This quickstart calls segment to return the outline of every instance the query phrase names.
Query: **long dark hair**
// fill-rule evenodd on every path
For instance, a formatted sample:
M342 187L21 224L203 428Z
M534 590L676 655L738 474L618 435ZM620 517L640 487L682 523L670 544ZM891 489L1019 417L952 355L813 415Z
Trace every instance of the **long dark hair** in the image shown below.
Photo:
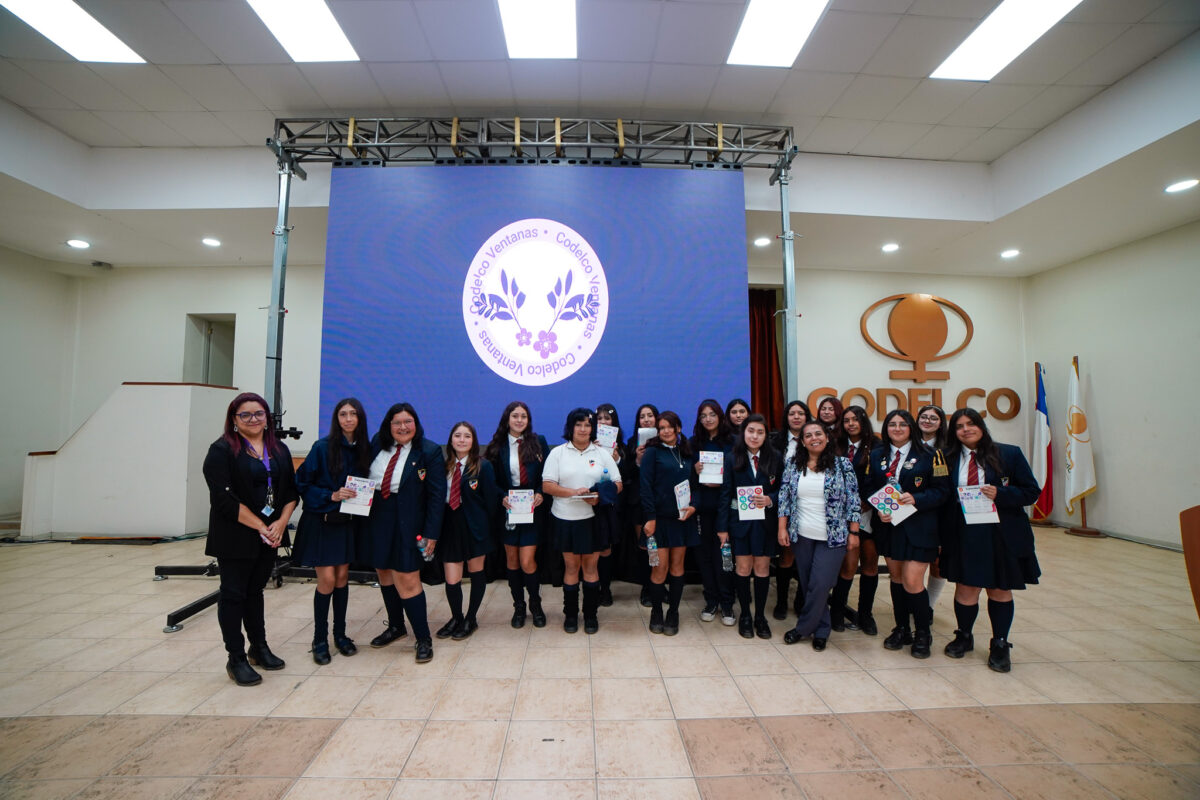
M733 467L736 472L745 469L749 461L749 453L745 441L745 428L752 422L761 424L766 432L768 423L762 414L752 413L746 419L734 439L732 452L733 456ZM779 474L779 462L781 457L770 444L769 436L765 436L759 451L760 462L759 470L768 470L767 475Z
M798 400L791 400L785 407L781 427L778 433L778 439L786 445L790 431L788 420L788 415L793 406L799 406L804 412L806 417L805 422L814 419L811 410L805 402Z
M699 403L696 413L696 419L691 440L692 447L698 450L702 444L711 441L718 443L723 446L729 444L733 438L732 429L720 405L715 399L707 398ZM717 416L718 422L715 435L710 436L709 431L701 424L700 417L705 409L709 409Z
M410 403L402 402L393 405L389 408L381 422L379 429L372 441L372 446L384 450L390 450L397 446L394 438L391 433L391 422L397 414L405 412L413 417L415 425L415 433L411 442L413 451L419 450L423 442L424 432L418 415L415 409Z
M583 407L579 407L570 411L567 416L563 432L563 439L568 442L572 442L574 427L578 422L586 420L591 424L591 436L590 441L594 442L596 439L596 421L595 412L588 408Z
M939 428L935 435L933 445L934 449L940 449L945 450L952 443L945 412L938 405L928 404L919 409L916 416L918 417L927 411L934 411L939 418ZM924 432L920 430L919 423L915 433L919 439L924 440Z
M327 437L328 445L330 475L336 479L342 472L346 447L344 443L344 434L339 423L339 412L343 407L349 406L356 412L357 424L353 434L353 443L349 452L353 464L364 475L369 471L371 459L366 413L361 403L357 398L349 397L340 400L335 404Z
M853 414L860 427L860 439L856 447L856 461L862 457L869 458L870 452L879 442L879 437L875 433L869 416L864 407L857 405L851 405L844 410L842 433L839 443L841 452L846 453L851 443L849 434L845 432L844 421L846 414Z
M637 430L640 426L639 421L642 411L648 409L652 412L656 422L660 412L654 404L646 403L639 406L634 417L633 433L628 441L627 445L629 450L635 451L637 447Z
M499 456L500 447L507 441L509 433L509 417L516 408L522 408L526 412L528 419L527 427L521 435L522 440L518 448L518 461L524 463L543 460L543 455L538 441L538 437L533 428L532 413L527 405L521 401L511 401L503 410L499 422L491 440L486 447L484 455L488 460L495 461Z
M900 417L905 423L909 429L909 441L913 450L928 450L922 442L919 429L912 415L906 409L894 409L886 415L883 423L881 435L884 444L890 448L895 446L892 442L887 432L888 426L891 420L896 417Z
M682 433L682 422L678 414L669 410L664 410L658 416L656 422L656 429L659 422L666 420L676 431L676 438L679 455L684 458L690 458L693 454L691 446L687 439ZM647 442L647 448L659 445L666 446L657 434Z
M596 410L597 420L597 427L599 424L598 418L601 413L607 413L611 419L612 427L617 428L616 445L616 450L619 456L624 457L625 453L625 447L623 437L623 431L620 422L618 413L614 405L610 403L603 403L598 405Z
M458 457L453 447L453 434L462 426L469 430L472 436L472 445L467 455L466 474L477 475L479 471L480 453L478 436L475 428L469 421L460 421L453 424L447 438L445 464L448 475L457 461Z
M824 424L818 418L805 423L800 432L800 440L793 458L793 463L801 474L807 474L807 467L809 454L803 442L804 431L811 426L817 426L827 436L827 444L823 451L818 455L815 472L821 473L833 468L838 457L835 444L831 440Z
M731 409L736 405L741 405L746 408L748 413L752 413L753 410L750 404L742 398L735 397L726 404L725 411L725 416L728 421ZM732 431L736 430L732 422L728 422Z
M950 418L949 425L951 444L947 460L952 463L958 463L963 447L957 436L954 432L958 421L964 417L981 430L981 438L976 448L976 453L998 474L1002 474L1004 470L999 455L999 451L994 442L981 415L973 408L962 408L955 411Z
M842 432L842 417L844 409L839 399L833 396L823 398L818 404L817 409L817 418L820 422L820 410L823 405L829 403L834 411L835 418L833 423L822 423L826 428L826 432L830 439L830 443L838 447Z
M225 417L224 429L222 437L231 448L234 455L240 454L243 446L243 438L237 431L234 424L234 417L239 406L247 402L254 402L260 405L266 415L263 433L264 449L274 455L280 452L279 445L274 433L274 421L266 400L260 395L250 392L245 392L236 396L228 406Z

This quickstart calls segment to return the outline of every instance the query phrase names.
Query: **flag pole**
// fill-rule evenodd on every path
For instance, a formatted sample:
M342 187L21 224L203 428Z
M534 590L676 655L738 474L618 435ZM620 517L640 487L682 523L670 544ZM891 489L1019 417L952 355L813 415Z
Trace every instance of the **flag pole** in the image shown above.
M1067 533L1077 536L1091 538L1104 538L1105 534L1094 528L1089 527L1087 523L1086 508L1086 496L1080 496L1079 501L1081 520L1081 525L1068 528ZM1076 380L1078 381L1078 356L1073 356L1073 366L1075 373Z
M1033 526L1050 528L1056 527L1054 523L1050 521L1049 516L1038 516L1043 513L1036 503L1031 508L1030 522ZM1035 361L1035 387L1039 385L1041 381L1041 366L1040 362ZM1050 479L1048 474L1047 479Z

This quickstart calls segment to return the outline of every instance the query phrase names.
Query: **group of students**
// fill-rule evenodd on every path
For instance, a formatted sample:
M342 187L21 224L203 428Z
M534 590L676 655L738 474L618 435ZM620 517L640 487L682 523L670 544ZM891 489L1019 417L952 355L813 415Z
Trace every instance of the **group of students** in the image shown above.
M538 577L538 543L548 541L563 559L563 630L597 633L600 608L612 604L612 547L629 541L644 550L641 603L650 608L649 631L668 636L677 634L687 551L694 550L705 603L700 620L735 626L743 637L772 638L767 612L772 561L777 555L775 619L787 619L791 576L799 578L795 625L782 637L788 645L810 638L814 650L824 650L831 630L878 634L872 611L881 553L887 560L896 625L883 646L929 657L932 607L945 580L954 581L957 631L945 654L959 659L973 648L972 631L981 590L987 589L993 633L988 666L1007 672L1013 591L1038 580L1031 530L1022 508L1037 498L1039 489L1019 448L993 443L977 411L961 408L949 419L935 406L922 407L916 420L905 410L891 411L884 420L884 440L874 434L866 409L825 398L814 415L802 401L787 404L783 429L772 432L744 400L700 402L690 438L678 413L646 404L637 409L635 428L653 429L652 437L624 436L614 406L571 410L556 448L534 430L531 409L519 400L506 405L490 441L482 446L473 424L454 423L444 447L426 437L417 412L409 403L393 404L372 436L362 404L351 396L335 403L328 435L318 440L297 472L285 445L274 436L268 404L257 394L243 393L227 409L223 435L210 448L203 467L212 498L207 553L218 558L221 582L217 615L229 657L227 672L239 686L261 682L254 665L271 671L285 665L267 646L262 593L298 503L303 502L292 561L315 569L313 660L330 664L329 611L333 611L333 646L345 657L358 651L346 632L349 564L366 563L375 568L387 616L386 628L369 643L382 648L412 632L417 663L433 658L433 638L463 640L473 635L487 584L485 558L502 544L513 606L512 627L547 626ZM441 563L451 619L431 634L421 576L422 565L435 558ZM999 510L999 524L967 525L954 495L956 485L977 485ZM897 524L867 506L866 498L892 480L917 512ZM365 518L341 512L341 502L355 498L348 476L372 479L377 491ZM509 489L532 490L533 513L513 521ZM618 429L616 445L601 447L596 441L601 424ZM854 575L861 571L858 607L846 606ZM470 578L465 611L462 577Z

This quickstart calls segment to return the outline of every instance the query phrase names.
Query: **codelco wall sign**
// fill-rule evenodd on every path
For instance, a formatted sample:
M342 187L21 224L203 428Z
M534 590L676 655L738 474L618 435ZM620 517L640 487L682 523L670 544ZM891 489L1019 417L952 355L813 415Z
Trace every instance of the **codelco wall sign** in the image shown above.
M910 380L917 384L949 380L949 370L930 370L928 365L945 359L964 351L973 338L974 328L971 318L963 309L951 301L926 293L893 294L878 301L865 310L860 319L860 331L867 344L885 356L910 364L911 368L890 370L889 377L894 380ZM990 390L976 387L964 388L956 394L954 405L947 407L943 402L943 388L915 386L904 390L884 386L873 390L854 386L839 395L843 406L854 404L863 405L869 414L882 421L888 412L896 408L915 410L926 404L933 404L948 410L966 407L976 398L983 398L985 407L979 411L984 416L990 415L1000 420L1012 419L1019 413L1021 405L1019 395L1009 387ZM892 304L887 320L887 332L892 348L887 348L874 339L868 328L868 320L888 304ZM946 309L960 318L966 328L961 344L946 350L949 331ZM808 405L815 410L822 397L839 396L838 389L826 386L813 389L808 398Z

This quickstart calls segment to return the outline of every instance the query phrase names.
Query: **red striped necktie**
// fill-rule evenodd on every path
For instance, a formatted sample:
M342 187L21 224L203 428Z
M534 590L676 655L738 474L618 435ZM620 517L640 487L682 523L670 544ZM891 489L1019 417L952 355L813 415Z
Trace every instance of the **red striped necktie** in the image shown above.
M397 444L395 451L388 464L385 470L383 478L382 497L386 500L391 494L391 484L395 468L402 448Z
M520 445L523 441L523 437L518 437L515 443L517 447L517 452L519 468L519 479L521 486L525 486L529 482L525 465L520 456Z
M968 471L968 486L974 486L979 485L980 479L976 456L974 452L970 452L969 456Z
M449 499L449 505L452 510L457 510L461 505L462 500L461 495L462 467L461 462L457 462L451 483Z

